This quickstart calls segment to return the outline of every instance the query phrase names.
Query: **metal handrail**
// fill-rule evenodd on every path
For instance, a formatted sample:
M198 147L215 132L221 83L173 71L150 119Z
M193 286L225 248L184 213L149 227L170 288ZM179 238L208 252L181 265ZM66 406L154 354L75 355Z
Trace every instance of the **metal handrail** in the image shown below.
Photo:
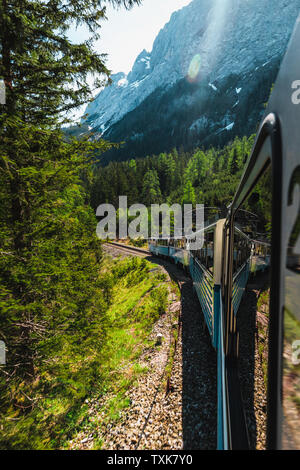
M217 450L228 450L229 448L228 423L227 408L227 394L226 371L225 353L224 344L224 327L222 295L221 289L219 289L218 301L219 305L219 312L218 355L218 424L218 435Z
M234 274L233 279L233 284L235 281L239 276L246 266L251 260L252 257L250 256L244 263L241 267L237 272L237 273Z

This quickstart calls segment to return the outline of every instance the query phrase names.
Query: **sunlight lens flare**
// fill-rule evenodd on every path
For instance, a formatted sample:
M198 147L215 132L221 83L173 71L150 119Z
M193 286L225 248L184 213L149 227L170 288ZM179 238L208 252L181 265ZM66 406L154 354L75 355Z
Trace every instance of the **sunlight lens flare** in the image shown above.
M188 80L191 82L195 82L198 76L200 71L201 61L201 56L198 54L196 54L191 61L188 71Z

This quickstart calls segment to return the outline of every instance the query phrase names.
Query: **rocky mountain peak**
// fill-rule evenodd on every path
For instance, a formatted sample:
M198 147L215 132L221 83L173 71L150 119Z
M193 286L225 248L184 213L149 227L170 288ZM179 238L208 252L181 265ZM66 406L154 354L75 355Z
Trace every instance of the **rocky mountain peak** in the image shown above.
M189 5L172 14L170 20L157 35L151 52L144 50L139 54L128 77L123 73L112 75L113 84L101 91L93 102L86 108L87 123L98 132L99 136L123 140L139 140L148 131L141 128L141 119L134 120L132 113L139 113L142 106L149 112L149 100L152 100L152 115L154 101L157 108L167 100L162 101L162 95L168 93L169 104L163 109L167 119L172 121L172 116L180 111L187 116L187 110L195 107L186 120L184 133L203 129L204 124L214 134L233 130L236 122L236 113L240 111L239 106L253 91L254 75L257 82L268 72L270 78L265 81L264 99L268 98L269 80L274 80L300 9L300 0L231 0L193 0ZM215 103L211 111L204 105L210 97L214 98L222 92L232 95L233 102L226 110L222 108L218 122L210 115L215 113ZM120 125L130 112L130 124ZM199 105L196 112L195 101L203 104L204 116ZM177 120L168 131L175 133ZM123 133L123 126L128 130Z

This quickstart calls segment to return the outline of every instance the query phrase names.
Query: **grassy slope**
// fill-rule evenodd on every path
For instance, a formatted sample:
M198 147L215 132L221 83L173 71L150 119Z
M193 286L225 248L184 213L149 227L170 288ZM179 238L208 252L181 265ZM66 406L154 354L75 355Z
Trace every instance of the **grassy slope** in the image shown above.
M107 423L119 419L121 410L130 405L129 400L126 396L126 392L135 382L139 375L148 371L139 364L139 359L143 350L154 347L154 342L149 340L149 335L155 322L166 311L168 298L168 291L165 281L166 277L159 269L149 272L156 267L144 260L136 258L117 263L113 269L114 275L117 279L113 289L113 302L108 310L109 326L106 343L102 353L103 360L102 375L102 383L103 391L109 398L103 397L104 404L99 408L100 413L88 420L92 430L101 428L101 423ZM127 272L128 266L134 266L135 270ZM101 441L95 443L96 448L101 448Z
M165 275L153 265L144 260L133 258L114 261L106 259L103 268L103 281L108 293L109 305L106 317L106 339L97 352L97 357L91 357L89 349L80 350L80 358L68 357L68 350L65 351L65 355L56 359L69 368L68 373L74 379L61 384L64 380L60 377L48 377L50 385L46 394L45 387L40 386L40 377L34 385L35 393L39 398L32 409L25 414L19 412L12 406L1 416L0 433L0 449L53 449L68 447L70 441L84 429L97 430L103 421L118 419L121 410L130 404L124 393L134 382L139 375L146 372L139 364L139 357L144 348L154 346L148 338L154 323L167 308L168 292ZM97 419L88 415L90 400L96 401L101 409ZM87 364L84 376L80 374L81 364ZM101 442L96 442L95 447L101 447ZM114 398L105 400L106 395Z

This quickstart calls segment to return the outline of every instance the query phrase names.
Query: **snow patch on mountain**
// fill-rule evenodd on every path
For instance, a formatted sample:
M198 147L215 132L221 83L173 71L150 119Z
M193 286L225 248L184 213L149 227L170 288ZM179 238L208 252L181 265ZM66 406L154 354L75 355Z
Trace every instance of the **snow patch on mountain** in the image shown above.
M125 78L123 78L119 80L117 84L118 87L124 87L128 86L128 80Z

